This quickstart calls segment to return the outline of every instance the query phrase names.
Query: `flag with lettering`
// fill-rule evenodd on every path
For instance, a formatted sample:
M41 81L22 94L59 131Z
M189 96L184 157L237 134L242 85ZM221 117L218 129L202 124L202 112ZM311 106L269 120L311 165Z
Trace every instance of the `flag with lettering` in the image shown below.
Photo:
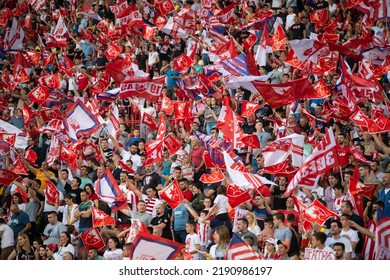
M183 202L184 198L183 194L180 188L178 181L175 178L171 183L161 190L159 193L160 198L164 200L170 205L172 209L174 209L180 205Z
M91 207L92 219L93 227L100 227L104 226L115 225L115 218L108 215L104 212L95 207Z
M136 96L137 97L144 98L152 102L156 102L160 99L163 86L165 82L165 76L159 77L155 79L151 79L147 77L145 78L141 78L131 77L126 80L121 82L120 87L120 98L123 99L128 97L132 97Z
M98 229L94 227L91 227L85 232L81 234L81 238L83 242L83 244L87 251L88 251L92 248L96 248L98 250L104 249L106 245Z
M303 164L290 182L286 190L285 195L286 197L289 196L298 185L302 179L306 177L310 177L326 172L332 168L338 165L338 157L336 143L334 135L332 128L329 128L326 134L318 144L317 146Z

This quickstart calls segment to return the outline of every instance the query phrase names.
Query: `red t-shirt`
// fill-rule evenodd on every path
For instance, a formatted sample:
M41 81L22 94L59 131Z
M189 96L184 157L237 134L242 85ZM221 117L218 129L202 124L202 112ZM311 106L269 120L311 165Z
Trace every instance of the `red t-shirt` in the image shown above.
M196 149L192 148L190 154L192 162L195 168L196 167L197 167L202 163L203 159L203 155L205 148L202 146L200 146Z
M339 165L342 166L344 166L350 163L349 162L350 151L348 146L346 146L343 148L342 149L340 145L337 145L337 149L339 161Z

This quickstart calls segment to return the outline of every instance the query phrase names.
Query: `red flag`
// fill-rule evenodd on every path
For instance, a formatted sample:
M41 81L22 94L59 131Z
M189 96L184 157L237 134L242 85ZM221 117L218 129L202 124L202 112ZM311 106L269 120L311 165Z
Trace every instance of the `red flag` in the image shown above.
M293 80L282 84L265 84L262 82L252 81L252 83L265 100L272 108L276 108L288 105L300 99L307 98L322 98L320 94L317 93L313 86L307 78Z
M5 185L9 185L16 179L20 177L20 176L13 172L9 170L5 169L0 169L0 183Z
M331 94L328 87L326 83L323 79L319 79L318 81L313 84L314 88L319 96L322 96L318 98L323 98L330 95Z
M8 21L11 17L12 16L11 13L10 9L6 8L4 8L0 10L0 25L1 27L5 27Z
M174 111L174 102L165 95L163 95L162 102L161 111L165 112L167 115L171 115Z
M55 89L59 89L61 81L59 76L57 72L56 74L52 75L46 75L41 77L37 79L39 83L50 88Z
M223 174L219 168L214 168L211 170L211 174L206 174L208 173L202 174L202 175L199 180L203 183L207 184L211 184L223 181L225 178L224 174Z
M302 108L301 110L304 116L308 119L310 123L310 127L313 127L315 124L317 118L309 113L310 112L307 112L305 108Z
M115 225L115 219L104 212L95 207L91 207L92 217L93 228L112 225Z
M237 56L239 56L238 55L234 42L232 38L230 38L229 42L225 44L220 46L215 52L216 56L217 54L221 60L224 60L233 58Z
M234 22L234 11L237 4L235 3L233 3L223 9L218 10L220 11L214 12L214 15L219 19L221 23L229 24L233 22Z
M168 150L170 154L171 155L175 154L181 147L181 143L177 140L170 134L168 134L164 139L164 144L165 146Z
M42 67L44 68L48 65L54 65L55 57L56 59L56 55L57 54L53 53L51 54L49 55L51 56L45 57L43 58Z
M10 133L4 132L0 132L0 140L2 140L6 142L10 147L14 147L16 139L16 133Z
M62 120L63 118L63 116L59 108L58 107L54 107L52 108L44 108L40 111L41 115L42 118L44 122L48 122L51 120L56 120L54 119Z
M243 100L242 103L241 112L241 116L248 118L254 115L257 110L263 107L262 105L256 103L250 102L246 100Z
M172 209L174 209L180 205L183 202L184 198L183 194L180 188L179 184L175 178L170 184L160 191L159 192L159 196L164 200L170 205Z
M205 165L207 169L211 168L216 167L216 166L211 157L208 151L206 149L203 154L203 159L205 163ZM221 168L223 168L222 166Z
M49 89L45 86L39 85L36 87L28 94L30 103L31 102L35 102L39 105L41 105L46 101L49 96Z
M143 37L148 40L151 41L155 35L157 30L157 27L155 26L151 26L145 23L144 22L143 29Z
M25 122L26 127L28 126L30 121L33 117L33 113L32 111L24 101L23 103L23 107L19 108L22 110L23 114L24 124Z
M154 140L156 141L149 142L146 144L145 145L145 149L147 157L146 161L144 162L144 166L152 164L163 160L163 156L164 150L163 141L161 140Z
M241 140L244 144L253 148L253 149L260 148L260 143L258 138L257 135L253 134L249 134L241 138Z
M38 158L37 154L30 148L28 150L27 148L25 155L25 159L31 163L33 163L35 166L35 163Z
M174 103L174 111L175 119L179 120L180 119L190 119L195 117L192 115L191 102L185 102L187 101L180 102L182 101L177 101L175 102Z
M21 175L28 175L28 171L26 167L24 165L20 158L18 157L13 163L12 168L10 168L10 172L11 171L14 173Z
M28 201L28 196L26 192L22 190L18 185L15 190L18 193L22 196L22 199L23 203L27 203Z
M329 11L328 9L318 9L310 13L310 21L313 23L321 23L323 24L327 22L328 21Z
M118 46L113 42L109 45L109 46L104 53L109 60L116 58L121 51L120 47Z
M158 130L158 125L155 119L155 118L148 114L149 113L144 112L142 118L141 123L145 124L150 127L150 128L154 130Z
M370 161L365 158L363 154L361 154L357 147L353 145L351 145L350 144L349 149L354 158L360 162L366 163L370 163Z
M378 186L378 184L364 184L359 181L351 176L350 179L349 190L350 194L354 196L357 195L362 195L370 199L372 198Z
M46 196L47 201L54 204L58 204L60 199L60 194L56 186L50 181L46 180L45 196Z
M177 71L181 72L185 72L193 64L193 60L189 57L184 54L181 54L173 60L173 62L175 66Z
M121 92L120 97L121 99L134 96L147 99L153 102L157 102L161 96L162 87L165 82L165 77L161 77L151 80L148 78L136 78L131 77L130 79L121 82L120 89Z
M39 64L40 59L41 55L41 53L40 52L32 51L26 51L26 53L30 61L36 66L40 65Z
M106 245L98 229L91 227L85 232L81 235L81 238L85 247L88 252L90 248L95 248L99 250L103 249Z
M98 94L104 92L107 88L109 86L109 82L103 79L101 79L97 81L89 87L89 92L94 94Z
M156 8L160 11L161 15L165 16L169 13L174 10L174 6L171 0L156 0L155 3Z
M257 36L255 34L251 33L250 32L248 38L247 38L243 41L243 45L244 49L248 51L256 42L257 40Z
M226 186L226 194L228 198L229 203L232 208L234 208L247 201L251 199L251 197L249 193L245 190L235 185L230 184Z
M69 148L62 145L60 150L59 159L61 161L67 161L65 162L73 163L78 157L78 155L74 152L72 148L70 146Z
M278 50L285 50L286 48L287 38L285 34L281 25L279 24L274 34L271 38L272 42L272 49L273 51Z

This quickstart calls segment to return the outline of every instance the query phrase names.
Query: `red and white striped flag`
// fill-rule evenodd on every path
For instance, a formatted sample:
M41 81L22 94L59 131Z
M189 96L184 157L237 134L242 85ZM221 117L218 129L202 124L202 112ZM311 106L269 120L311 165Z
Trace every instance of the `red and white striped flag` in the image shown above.
M243 239L242 239L235 233L233 233L233 236L228 246L225 259L228 260L258 260L261 258L260 257L257 253L253 251L251 247L245 243Z

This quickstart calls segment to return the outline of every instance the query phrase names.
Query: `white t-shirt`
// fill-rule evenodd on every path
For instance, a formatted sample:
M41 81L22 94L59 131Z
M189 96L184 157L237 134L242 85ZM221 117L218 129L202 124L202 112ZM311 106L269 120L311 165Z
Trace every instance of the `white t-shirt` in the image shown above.
M340 234L340 236L345 238L352 242L352 241L358 243L359 239L357 231L353 230L354 229L350 229L347 231L342 230ZM355 257L355 250L353 250L352 255L352 259L356 258Z
M8 225L5 224L1 225L0 226L0 231L3 232L1 239L1 248L3 249L12 246L14 246L14 236L12 228Z
M199 234L194 233L192 234L187 234L185 244L185 251L188 252L192 251L192 250L196 249L196 245L200 245L200 239L198 235ZM196 253L191 254L193 260L199 260L199 254L198 252Z
M125 162L130 159L132 160L133 164L133 169L136 170L138 169L136 168L142 167L142 164L140 156L138 154L132 155L131 152L127 151L123 149L121 155L123 159L121 160L124 162Z
M227 213L228 203L228 198L224 195L217 195L217 196L214 201L214 205L215 203L218 207L218 211L217 216L218 214Z
M106 250L104 254L103 255L103 259L106 260L119 260L122 253L123 252L121 248L120 250L119 248L113 251L109 250Z
M339 239L335 239L332 237L328 237L325 243L325 245L330 247L333 248L333 245L338 242L340 242L344 244L345 246L345 253L352 253L353 250L352 249L351 243L348 239L344 237L340 237Z

